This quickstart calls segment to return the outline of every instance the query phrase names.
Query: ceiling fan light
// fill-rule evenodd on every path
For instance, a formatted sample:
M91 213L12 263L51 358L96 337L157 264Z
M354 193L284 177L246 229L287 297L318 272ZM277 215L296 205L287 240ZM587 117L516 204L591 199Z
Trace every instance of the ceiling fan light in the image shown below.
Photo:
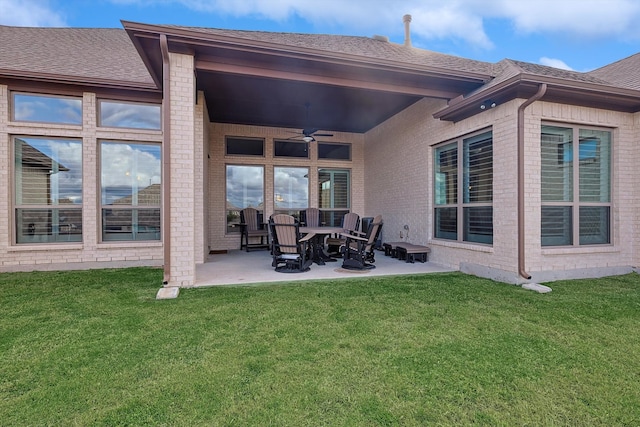
M314 139L313 137L309 136L305 136L301 139L304 139L302 140L308 143L312 142Z

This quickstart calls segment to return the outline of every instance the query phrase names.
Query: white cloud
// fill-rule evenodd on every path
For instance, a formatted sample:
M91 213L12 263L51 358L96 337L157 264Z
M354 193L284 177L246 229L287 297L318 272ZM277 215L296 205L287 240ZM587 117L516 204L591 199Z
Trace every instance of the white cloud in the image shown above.
M548 66L564 70L575 71L563 61L559 59L550 58L546 57L541 57L539 61L542 65Z
M192 10L238 17L251 17L283 22L290 18L300 18L308 22L312 32L328 32L334 27L347 34L383 34L401 42L404 34L402 16L407 13L412 15L412 35L426 40L441 39L456 40L477 48L491 49L498 40L490 40L485 27L487 19L508 21L515 30L524 34L543 33L548 35L561 34L581 38L611 37L628 39L640 38L640 27L635 24L640 17L640 3L636 0L546 0L526 1L504 0L403 0L325 0L320 4L315 0L110 0L115 3L126 4L178 3Z
M608 37L637 38L640 34L638 28L637 21L640 16L640 3L635 0L554 0L518 1L503 0L497 4L493 4L500 11L494 11L503 17L513 20L516 29L525 33L531 33L546 32L566 34L576 37L585 37L589 38Z
M48 26L62 27L66 26L65 20L62 14L51 6L47 0L0 0L0 25L40 27L50 27Z

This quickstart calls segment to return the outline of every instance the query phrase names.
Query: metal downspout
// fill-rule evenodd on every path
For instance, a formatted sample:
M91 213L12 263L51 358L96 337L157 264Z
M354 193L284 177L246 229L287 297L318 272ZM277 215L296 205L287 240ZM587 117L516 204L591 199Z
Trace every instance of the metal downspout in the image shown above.
M163 205L162 204L163 231L162 235L163 241L163 254L164 276L163 283L166 287L169 283L171 267L170 269L171 239L171 223L170 172L170 132L171 128L170 123L171 114L170 109L170 68L168 44L167 38L165 34L160 34L160 43L163 65L162 83L163 89L162 121L163 125L162 147L161 149L163 166L162 171L163 195L162 199Z
M518 220L518 269L519 275L528 280L531 279L531 275L525 271L525 224L524 217L525 193L524 182L525 182L524 169L524 111L529 105L543 97L547 89L547 83L542 83L539 87L538 92L519 106L517 113L518 126L517 131L517 142L518 172L517 181L518 202L517 206Z

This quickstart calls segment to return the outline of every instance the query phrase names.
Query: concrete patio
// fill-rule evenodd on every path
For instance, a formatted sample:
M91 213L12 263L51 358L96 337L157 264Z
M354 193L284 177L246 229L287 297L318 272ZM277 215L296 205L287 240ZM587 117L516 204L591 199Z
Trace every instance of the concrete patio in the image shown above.
M268 250L261 250L249 252L235 250L222 254L213 254L209 255L206 263L196 266L196 287L274 282L284 282L321 279L332 279L394 275L417 274L454 271L451 269L431 262L421 263L409 263L385 256L383 251L376 251L375 260L376 269L361 271L346 270L341 268L342 264L340 258L335 262L329 262L323 266L312 264L310 271L296 274L276 272L271 265L272 258Z

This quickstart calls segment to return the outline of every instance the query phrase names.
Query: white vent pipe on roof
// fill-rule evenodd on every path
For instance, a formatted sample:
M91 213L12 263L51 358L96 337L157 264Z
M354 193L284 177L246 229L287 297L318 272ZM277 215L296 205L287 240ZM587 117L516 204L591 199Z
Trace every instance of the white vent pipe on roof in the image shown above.
M404 45L407 46L411 46L410 24L410 23L412 19L411 14L407 14L403 16L403 20L405 29L405 36Z

